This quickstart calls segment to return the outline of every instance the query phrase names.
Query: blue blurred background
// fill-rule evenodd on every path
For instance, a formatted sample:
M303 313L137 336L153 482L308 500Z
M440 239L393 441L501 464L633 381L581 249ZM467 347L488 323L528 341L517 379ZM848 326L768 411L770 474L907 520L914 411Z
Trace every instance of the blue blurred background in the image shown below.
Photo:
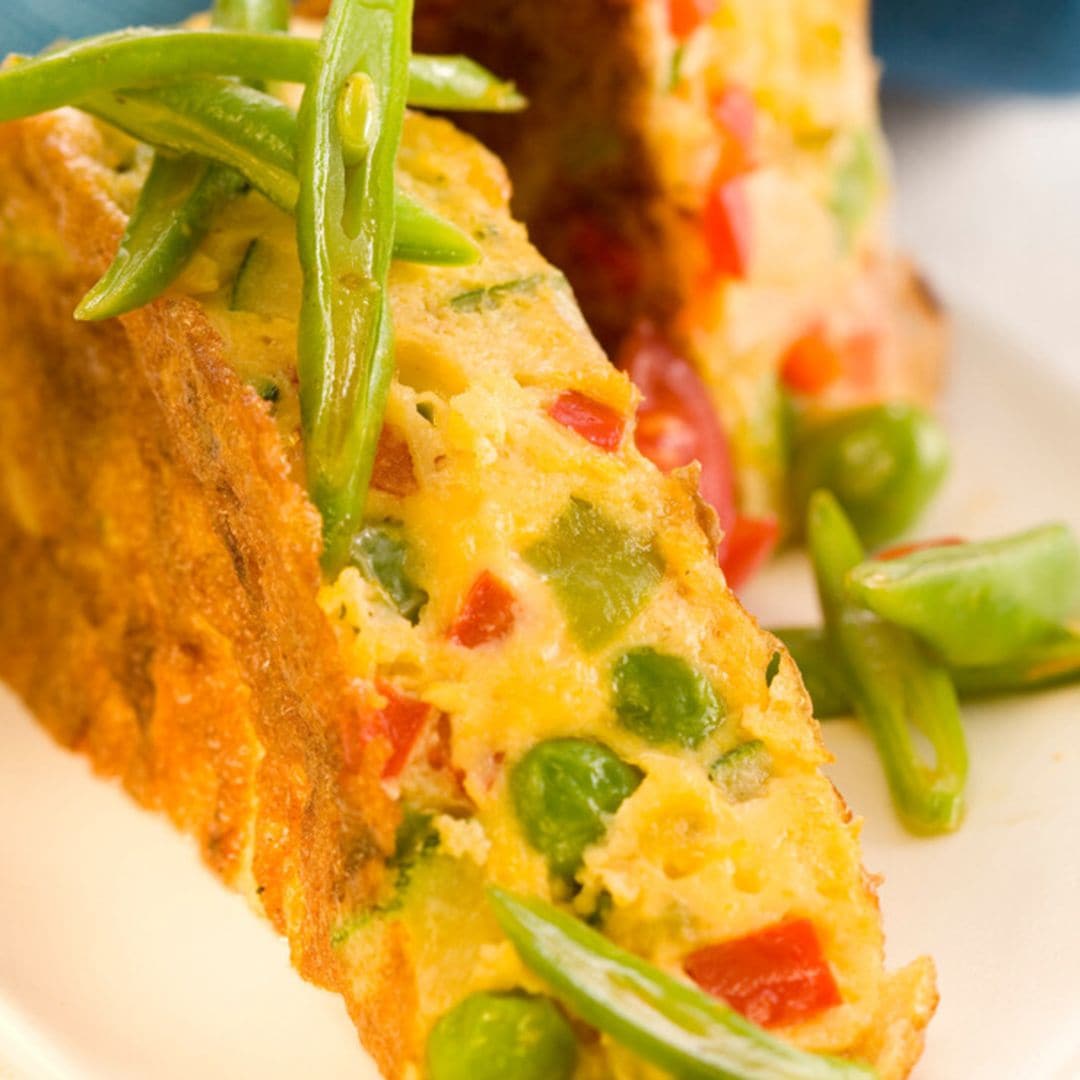
M888 84L937 90L969 90L1053 92L1080 90L1080 0L879 0L874 6L875 47L885 63Z
M885 63L888 84L932 90L1054 92L1080 89L1080 0L877 0L874 17L875 46ZM7 15L0 24L0 52L37 50L58 36L74 37L128 25L172 22L209 5L209 0L3 0Z

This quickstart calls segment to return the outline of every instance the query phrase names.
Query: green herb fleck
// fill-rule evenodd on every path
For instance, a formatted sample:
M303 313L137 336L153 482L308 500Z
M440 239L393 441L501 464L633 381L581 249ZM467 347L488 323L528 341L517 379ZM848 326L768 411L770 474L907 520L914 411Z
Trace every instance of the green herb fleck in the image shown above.
M507 296L532 292L546 280L547 275L539 273L485 287L477 288L454 296L450 301L450 305L456 312L475 313L497 308Z

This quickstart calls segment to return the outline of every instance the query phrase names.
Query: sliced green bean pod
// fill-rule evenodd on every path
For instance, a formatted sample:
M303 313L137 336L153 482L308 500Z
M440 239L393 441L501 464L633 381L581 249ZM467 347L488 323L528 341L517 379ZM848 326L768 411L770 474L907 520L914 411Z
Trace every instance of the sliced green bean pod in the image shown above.
M86 295L74 312L77 319L91 321L116 317L149 303L170 285L192 257L218 209L245 186L239 174L193 156L174 158L158 156L154 161L109 270Z
M514 83L500 79L487 69L465 56L448 56L427 55L413 57L410 65L409 104L414 107L458 111L515 112L525 109L528 100L516 90Z
M217 76L154 88L95 94L79 102L80 107L154 147L177 153L192 153L235 169L276 205L290 212L295 207L298 191L296 175L296 116L287 106L264 92Z
M986 667L950 667L950 674L961 701L969 701L1032 692L1080 682L1080 634L1071 633L1066 636L1034 647L1006 662ZM852 715L854 711L851 693L823 630L809 627L787 627L771 630L786 645L800 671L813 703L815 716L822 720Z
M259 33L229 29L173 29L131 29L84 39L32 58L21 57L0 73L0 122L34 115L80 101L92 95L213 75L231 76L254 82L265 81L307 83L314 73L318 42L281 33ZM459 110L517 111L526 104L514 87L465 57L417 56L410 59L408 79L412 104L423 107ZM247 5L240 4L231 5L234 14Z
M842 662L837 659L824 629L805 627L770 628L770 632L782 641L799 670L812 702L815 718L822 719L854 715L852 695L842 668Z
M1064 623L1075 611L1080 592L1080 547L1070 528L1056 523L997 540L926 548L898 558L866 561L852 570L847 583L852 597L885 620L908 629L929 644L949 665L971 667L1004 664L1037 644L1062 636Z
M360 523L393 370L393 339L386 285L394 245L395 163L404 120L411 33L412 0L335 0L326 19L313 77L301 104L297 137L300 192L297 208L297 237L304 284L298 340L298 367L309 489L324 519L324 567L335 574L347 558L350 542ZM362 164L347 168L339 127L339 101L349 79L358 72L371 78L372 146Z
M239 30L288 30L290 7L289 0L216 0L214 7L214 24L224 29Z
M195 154L236 170L255 188L286 212L294 212L300 187L296 176L296 116L274 97L224 79L204 79L174 86L95 96L79 106L149 145L178 154ZM394 256L409 261L462 266L478 259L478 248L462 231L429 210L403 190L397 190Z
M316 46L312 41L276 33L258 33L211 29L138 29L121 31L81 40L31 59L22 59L0 72L0 122L38 114L103 93L215 75L232 76L247 80L308 81Z
M200 244L219 208L246 186L242 176L230 168L188 157L172 159L157 155L128 222L117 253L108 271L83 299L75 313L79 320L98 320L120 316L153 300L178 277ZM214 26L238 29L268 31L288 29L288 0L218 0L213 9Z
M834 496L822 490L811 497L807 521L807 535L830 646L840 663L858 716L867 724L874 738L898 814L911 831L924 834L950 831L959 825L963 812L968 756L955 690L945 667L931 658L911 633L882 621L851 600L846 589L847 574L865 558L862 546ZM926 760L917 747L915 732L920 732L933 751L933 760Z
M869 1066L807 1053L774 1038L717 999L620 948L578 920L537 899L519 897L493 886L487 892L497 919L526 965L546 983L571 1011L653 1065L683 1080L868 1080L876 1074Z
M429 265L468 265L476 262L480 256L479 248L461 229L426 207L399 187L395 199L395 227L393 245L394 258L398 260Z

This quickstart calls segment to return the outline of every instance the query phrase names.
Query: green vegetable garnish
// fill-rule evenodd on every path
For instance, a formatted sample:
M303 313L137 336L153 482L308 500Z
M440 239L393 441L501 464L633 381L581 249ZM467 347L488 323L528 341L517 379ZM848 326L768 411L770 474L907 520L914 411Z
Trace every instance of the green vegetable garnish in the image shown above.
M297 175L297 117L287 106L269 95L224 79L206 79L154 89L94 96L81 104L83 108L149 145L178 154L192 154L229 167L272 202L290 214L295 211L299 190ZM479 250L460 230L426 208L405 192L397 191L395 201L394 256L412 261L454 265L475 261Z
M230 76L253 82L272 81L308 84L317 69L318 42L281 33L255 33L224 29L131 29L84 39L32 58L20 58L18 63L0 73L0 122L42 113L106 92L143 88L212 75ZM452 110L518 111L527 103L510 83L502 81L466 57L416 55L408 61L407 92L411 105Z
M780 639L788 649L801 675L812 702L814 714L818 719L836 716L852 715L851 694L840 664L834 655L824 630L813 628L773 628L770 632Z
M961 701L972 701L999 696L1024 693L1080 682L1080 634L1073 633L1027 650L1004 662L985 667L949 667L950 675ZM801 627L773 629L773 633L785 643L801 673L818 720L853 715L852 695L822 629Z
M154 300L175 280L197 250L219 209L245 186L243 178L231 170L193 156L173 157L156 156L126 227L117 253L107 272L84 297L74 312L77 319L88 321L102 320L123 315Z
M517 992L503 993L481 992L467 997L442 1017L433 1028L428 1040L426 1059L428 1076L433 1080L571 1080L577 1059L577 1044L572 1028L550 999Z
M881 621L851 600L846 589L847 574L865 558L862 546L834 496L820 491L811 498L806 530L830 647L839 660L857 712L874 737L897 811L907 827L917 833L936 833L955 829L961 821L968 757L955 691L947 670L931 658L909 632ZM929 760L921 753L913 733L919 731L933 753Z
M215 0L214 9L214 25L224 29L241 30L288 30L290 4L289 0Z
M876 548L911 526L940 486L948 469L948 444L942 427L924 411L906 404L873 405L853 410L808 428L795 439L790 483L796 520L803 520L811 494L819 488L832 492L849 517L863 543Z
M410 63L409 104L414 107L456 111L517 112L527 107L527 99L519 93L512 82L501 80L485 68L465 56L427 56L413 56Z
M127 225L119 249L108 271L81 301L74 315L81 320L100 320L119 316L151 302L176 279L193 256L220 208L245 187L243 177L234 170L192 157L170 158L157 155ZM212 11L214 26L242 30L264 31L287 30L289 17L287 0L217 0Z
M537 744L514 766L510 775L510 791L517 817L530 844L546 856L553 873L570 878L580 866L585 849L605 836L609 818L641 783L642 773L600 743L568 738L550 740Z
M408 546L401 529L388 524L366 526L353 537L350 547L350 560L368 580L377 585L400 614L414 625L419 621L420 614L429 597L427 592L415 584L407 570Z
M708 679L679 657L662 653L650 647L639 647L626 651L615 664L612 677L612 704L619 723L647 741L658 745L673 744L689 748L697 747L724 719L724 709Z
M571 630L585 648L591 651L603 646L632 620L663 576L664 564L653 538L641 536L621 526L592 504L578 498L573 498L544 538L525 550L523 557L549 584L555 592Z
M350 542L360 523L393 370L393 341L386 287L393 246L394 184L394 168L404 117L411 32L412 0L335 0L326 19L312 81L306 89L297 124L297 158L300 193L297 205L298 248L304 279L298 346L301 409L310 492L323 517L324 567L333 575L345 562ZM360 71L371 79L372 145L362 164L347 169L340 139L338 102L349 78Z
M853 569L847 582L852 597L885 620L908 629L928 643L950 666L987 666L1009 661L1028 649L1064 634L1064 623L1075 613L1080 592L1080 548L1071 530L1063 525L1049 525L1003 539L928 548L891 560L870 560Z
M579 1017L670 1075L688 1080L867 1080L876 1075L869 1067L853 1062L809 1054L774 1038L712 996L625 951L579 921L540 900L522 898L492 886L487 892L497 919L524 962Z

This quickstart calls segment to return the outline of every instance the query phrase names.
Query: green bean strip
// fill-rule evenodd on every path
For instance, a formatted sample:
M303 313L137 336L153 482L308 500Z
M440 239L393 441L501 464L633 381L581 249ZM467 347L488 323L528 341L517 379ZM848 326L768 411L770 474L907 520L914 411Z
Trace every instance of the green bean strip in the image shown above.
M282 34L190 29L140 29L122 31L80 41L30 60L22 60L0 73L0 122L45 112L101 93L211 75L233 76L249 80L306 81L311 73L314 43Z
M325 23L315 71L300 108L297 143L300 195L297 207L297 239L304 280L298 346L301 409L310 492L324 519L324 566L333 574L344 564L352 537L360 523L393 370L393 340L386 286L394 238L394 167L404 119L412 22L412 0L334 0ZM348 80L356 74L370 79L370 148L360 164L347 168L339 124L339 105ZM346 208L353 227L346 229Z
M91 95L78 106L148 144L177 153L193 153L237 170L274 203L289 212L295 207L298 190L296 175L296 117L288 107L276 99L253 88L221 78L207 78L150 89Z
M1002 663L987 667L949 667L950 674L961 701L969 701L1032 692L1080 682L1080 634L1072 634L1065 638L1035 647ZM815 716L821 720L854 715L852 696L823 629L808 627L786 627L771 630L787 647L800 671L813 703Z
M463 231L429 209L399 188L396 192L395 207L394 259L430 265L466 265L476 262L480 255L479 249Z
M959 825L963 811L963 792L969 763L955 690L945 667L932 660L910 633L886 623L848 599L846 575L866 557L861 544L834 496L822 490L811 496L807 518L807 537L831 648L840 661L858 716L867 724L875 740L898 814L911 831L924 834L950 831ZM934 760L928 763L918 752L911 728L919 730L933 748Z
M235 76L246 80L306 83L311 79L318 43L280 33L258 33L219 29L135 29L88 38L34 58L21 58L0 72L0 122L38 114L105 92L160 85L173 81L213 75ZM416 56L409 63L409 84L415 95L411 103L424 107L462 110L517 111L526 104L511 83L504 82L466 58Z
M852 597L882 618L917 635L950 665L970 667L999 664L1034 646L1061 637L1066 620L1075 612L1080 595L1080 546L1070 527L1053 523L1000 539L926 548L898 558L868 560L853 570L847 584Z
M769 630L785 645L799 670L812 702L815 717L819 720L854 715L852 695L842 668L842 663L835 656L825 631L819 628L799 627L782 627Z
M414 56L410 65L409 104L419 108L460 111L517 112L527 108L527 99L519 93L512 82L501 80L487 69L465 56L427 56Z
M296 209L299 186L296 176L296 117L287 106L266 94L221 78L209 78L173 86L94 96L79 106L149 145L180 154L193 154L224 164L240 173L253 187L290 214ZM468 264L478 259L478 249L463 232L426 208L405 192L397 191L394 257L412 261L452 265Z
M287 31L289 22L289 0L216 0L214 7L214 25L222 28L234 30L276 30Z
M74 314L78 320L100 320L119 316L151 302L179 276L204 238L218 209L245 188L244 178L233 169L185 156L177 160L157 155L123 235L118 252L106 274L83 299ZM215 27L262 31L287 30L289 15L287 0L216 0L212 17Z
M518 897L493 886L487 893L499 923L526 965L544 980L573 1012L647 1061L683 1080L864 1080L877 1075L868 1065L806 1053L773 1037L718 1000L694 986L676 978L620 948L578 920L537 899Z
M239 174L191 156L176 158L157 156L125 230L118 252L107 272L86 295L74 312L77 319L88 321L104 320L124 314L152 301L179 275L200 243L216 211L245 185Z

